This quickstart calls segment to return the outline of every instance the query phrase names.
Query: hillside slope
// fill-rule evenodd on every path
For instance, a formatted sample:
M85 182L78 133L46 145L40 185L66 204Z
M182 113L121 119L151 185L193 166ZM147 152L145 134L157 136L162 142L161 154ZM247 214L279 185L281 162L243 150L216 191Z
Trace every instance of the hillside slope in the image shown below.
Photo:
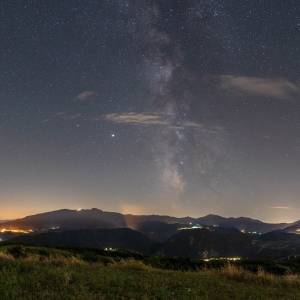
M147 253L151 250L153 243L151 240L141 233L127 228L118 228L116 229L85 229L66 231L59 231L49 232L19 236L9 241L11 243L20 243L26 245L28 245L58 247L72 247L87 248L102 249L107 247L112 248L118 248Z

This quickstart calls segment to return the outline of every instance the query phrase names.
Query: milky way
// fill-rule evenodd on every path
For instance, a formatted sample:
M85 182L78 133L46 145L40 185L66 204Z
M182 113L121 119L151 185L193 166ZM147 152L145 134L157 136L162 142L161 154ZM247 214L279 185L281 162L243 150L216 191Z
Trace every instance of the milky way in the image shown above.
M0 5L0 66L0 200L1 208L0 219L63 207L76 208L98 207L104 209L140 213L161 213L198 216L209 213L237 216L252 216L270 221L288 221L299 219L300 141L300 76L300 27L299 23L300 5L298 0L274 1L169 0L79 1L54 0L45 2L20 0L16 2L2 1Z

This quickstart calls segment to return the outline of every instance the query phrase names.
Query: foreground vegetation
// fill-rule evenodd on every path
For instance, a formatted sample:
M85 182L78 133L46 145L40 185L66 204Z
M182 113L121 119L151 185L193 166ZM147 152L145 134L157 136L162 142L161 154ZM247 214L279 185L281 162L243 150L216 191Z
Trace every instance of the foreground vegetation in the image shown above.
M250 299L300 299L300 276L287 273L281 276L265 272L260 266L255 272L247 271L238 264L226 264L193 271L189 270L178 271L169 269L163 264L164 268L155 268L138 256L116 253L105 255L101 252L97 254L92 251L84 251L40 248L32 247L9 246L0 248L0 291L1 299L103 299ZM183 269L187 269L187 265L183 264ZM177 262L177 268L181 264Z

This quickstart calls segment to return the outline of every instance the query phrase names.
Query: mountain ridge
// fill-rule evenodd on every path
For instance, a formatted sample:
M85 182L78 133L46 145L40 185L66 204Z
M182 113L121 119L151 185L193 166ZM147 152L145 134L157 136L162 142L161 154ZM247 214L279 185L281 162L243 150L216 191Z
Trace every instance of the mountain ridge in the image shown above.
M86 228L119 228L124 227L136 229L144 222L161 222L169 224L193 225L198 224L206 226L211 226L232 227L240 230L265 233L270 231L284 229L290 227L298 223L267 223L260 220L254 219L247 217L225 217L214 214L210 214L196 218L187 216L185 217L177 217L166 215L153 214L147 215L124 214L117 212L104 211L98 208L84 209L76 210L63 208L62 209L46 212L30 215L18 219L6 221L0 223L0 228L20 228L29 230L45 230L53 228L73 229Z

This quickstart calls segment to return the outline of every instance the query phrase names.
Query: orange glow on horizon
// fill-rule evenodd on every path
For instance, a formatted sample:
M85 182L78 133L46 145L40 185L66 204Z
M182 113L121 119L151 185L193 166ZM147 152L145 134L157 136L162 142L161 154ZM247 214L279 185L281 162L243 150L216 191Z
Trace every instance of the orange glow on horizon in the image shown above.
M30 229L29 230L21 229L6 228L2 228L1 230L0 228L0 233L9 233L7 232L15 233L19 233L26 234L31 233L34 231Z

